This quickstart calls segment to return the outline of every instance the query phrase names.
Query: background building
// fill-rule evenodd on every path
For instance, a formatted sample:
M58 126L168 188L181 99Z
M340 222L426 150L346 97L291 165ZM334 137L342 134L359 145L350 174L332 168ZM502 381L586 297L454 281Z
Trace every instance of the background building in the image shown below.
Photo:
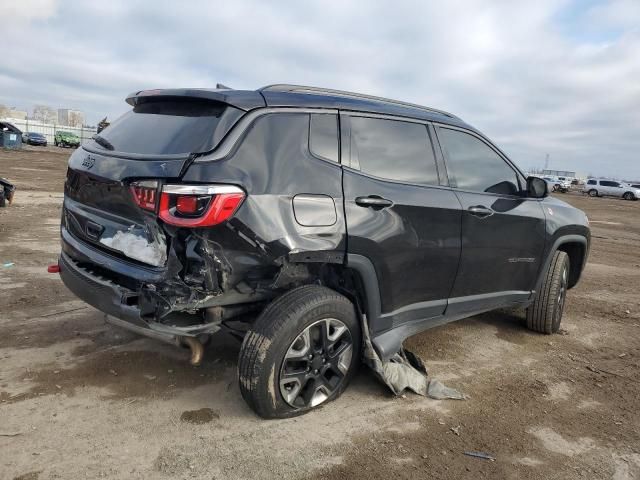
M84 123L84 116L83 112L77 110L67 109L58 109L58 124L60 125L76 127L81 127Z
M10 108L12 109L9 109L7 115L5 115L9 118L25 120L27 116L27 112L26 111L18 110L14 108Z

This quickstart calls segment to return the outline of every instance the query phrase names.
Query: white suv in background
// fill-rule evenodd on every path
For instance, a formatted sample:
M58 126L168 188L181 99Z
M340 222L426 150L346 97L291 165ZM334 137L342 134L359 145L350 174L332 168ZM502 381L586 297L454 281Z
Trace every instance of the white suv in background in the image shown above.
M626 200L638 200L640 197L640 189L631 186L617 181L598 179L589 179L585 184L582 191L592 197L603 196L612 196L624 198Z

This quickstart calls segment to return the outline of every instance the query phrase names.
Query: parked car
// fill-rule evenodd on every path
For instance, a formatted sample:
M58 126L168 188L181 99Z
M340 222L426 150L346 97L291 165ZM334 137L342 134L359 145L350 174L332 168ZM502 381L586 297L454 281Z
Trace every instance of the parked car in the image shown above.
M62 249L58 264L63 282L80 298L109 315L109 322L157 339L191 347L193 364L201 360L203 340L222 330L242 338L238 368L241 396L261 416L270 418L296 416L340 396L361 360L363 334L369 337L381 361L389 361L409 336L438 325L503 307L527 307L526 325L533 331L549 334L558 331L568 290L577 284L589 253L590 235L585 213L549 195L543 179L524 176L515 164L484 135L453 114L398 101L333 90L275 84L256 91L175 89L136 92L126 99L133 108L70 156L61 225Z
M26 132L22 134L22 142L30 145L41 146L47 146L47 141L46 137L42 134L35 132Z
M605 196L621 197L627 200L638 200L640 197L640 189L617 181L602 179L589 179L585 184L582 191L592 197Z
M543 179L549 186L550 190L555 191L560 191L561 193L565 193L569 191L571 187L571 182L565 179L556 179L549 177L544 177Z
M80 138L76 135L70 132L64 131L56 131L54 138L54 142L55 146L68 147L74 147L76 148L80 146Z

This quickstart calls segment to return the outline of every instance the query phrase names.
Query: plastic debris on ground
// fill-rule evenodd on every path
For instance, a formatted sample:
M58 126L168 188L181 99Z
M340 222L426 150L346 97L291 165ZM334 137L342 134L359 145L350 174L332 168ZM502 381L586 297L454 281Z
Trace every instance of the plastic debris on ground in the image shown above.
M464 455L478 458L491 461L495 461L497 459L491 455L487 453L483 452L466 451L465 450Z
M427 371L420 359L411 352L403 348L388 361L383 362L373 347L369 333L368 323L365 314L362 318L364 337L364 361L390 389L394 394L398 396L408 389L420 395L439 400L446 399L463 400L468 399L466 395L452 388L447 387L436 379L428 380Z

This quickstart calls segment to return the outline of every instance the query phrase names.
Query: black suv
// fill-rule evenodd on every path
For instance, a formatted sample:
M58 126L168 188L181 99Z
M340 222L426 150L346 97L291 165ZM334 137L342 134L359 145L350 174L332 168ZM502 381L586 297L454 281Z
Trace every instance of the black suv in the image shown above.
M262 417L284 417L299 414L340 396L361 359L364 338L369 338L382 362L391 359L407 337L434 326L502 307L527 307L527 327L546 334L558 331L567 290L577 284L588 255L590 236L586 214L548 195L545 180L526 176L482 134L452 114L404 102L339 91L290 85L272 85L256 91L187 89L139 91L126 98L132 109L70 156L61 226L62 248L59 264L63 282L79 297L110 316L108 321L145 335L192 348L192 364L200 363L205 341L220 329L242 338L238 369L240 390L247 403Z

